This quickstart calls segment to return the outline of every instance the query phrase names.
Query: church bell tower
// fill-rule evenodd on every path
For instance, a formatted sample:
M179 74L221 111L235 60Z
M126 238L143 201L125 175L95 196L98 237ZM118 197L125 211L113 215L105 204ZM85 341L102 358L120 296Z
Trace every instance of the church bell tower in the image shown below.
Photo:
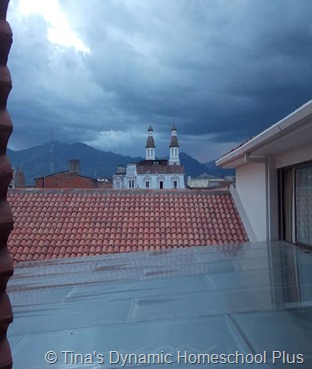
M179 152L179 147L177 135L177 130L175 126L174 124L171 130L171 140L169 148L170 152L169 161L169 165L180 165Z
M155 144L153 136L153 129L150 124L148 130L148 134L146 146L146 160L155 160Z

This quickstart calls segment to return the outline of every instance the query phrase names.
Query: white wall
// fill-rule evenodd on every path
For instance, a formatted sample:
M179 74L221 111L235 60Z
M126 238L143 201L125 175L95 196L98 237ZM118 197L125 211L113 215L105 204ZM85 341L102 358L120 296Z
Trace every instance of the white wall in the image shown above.
M137 187L142 189L146 189L146 179L149 178L150 185L149 189L159 189L159 181L162 180L163 182L164 189L173 189L173 181L176 180L177 182L177 189L183 189L185 188L184 179L184 175L178 174L147 174L141 175L137 175Z
M299 146L295 149L289 150L286 152L275 157L275 164L277 168L281 168L284 167L301 163L312 160L312 149L311 144L307 144L309 145L301 145Z
M193 187L200 187L202 188L207 187L208 189L209 183L209 179L207 178L194 178L188 177L187 182L188 186Z
M239 196L257 240L258 241L263 241L267 239L266 205L266 167L264 163L249 163L236 168L236 184L237 192Z
M146 180L150 180L149 189L160 189L159 182L161 179L163 182L163 189L174 189L174 181L177 181L177 189L185 189L184 176L183 174L150 174L138 175L137 172L136 167L129 165L127 168L127 175L113 175L113 189L129 189L129 180L134 180L134 189L146 189Z
M279 218L278 199L278 169L312 160L312 154L311 145L301 145L286 152L272 156L267 156L267 164L257 163L248 163L236 168L236 185L238 194L241 202L257 241L270 240L277 240L279 236L278 227ZM268 197L266 199L266 193L268 193ZM266 171L266 164L268 169Z

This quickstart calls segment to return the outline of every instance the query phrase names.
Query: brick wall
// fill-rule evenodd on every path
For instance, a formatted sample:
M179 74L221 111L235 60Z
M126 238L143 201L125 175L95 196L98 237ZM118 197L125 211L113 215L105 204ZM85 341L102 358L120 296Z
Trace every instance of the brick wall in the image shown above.
M36 179L36 188L97 188L97 180L90 178L81 176L74 173L65 172L45 177L41 177Z

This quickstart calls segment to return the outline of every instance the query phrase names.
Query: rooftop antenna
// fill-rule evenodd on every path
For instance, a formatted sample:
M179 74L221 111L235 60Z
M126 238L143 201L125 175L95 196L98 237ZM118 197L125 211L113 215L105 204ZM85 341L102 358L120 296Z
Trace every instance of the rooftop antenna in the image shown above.
M51 130L51 150L50 148L51 156L51 173L54 173L54 128L52 125Z

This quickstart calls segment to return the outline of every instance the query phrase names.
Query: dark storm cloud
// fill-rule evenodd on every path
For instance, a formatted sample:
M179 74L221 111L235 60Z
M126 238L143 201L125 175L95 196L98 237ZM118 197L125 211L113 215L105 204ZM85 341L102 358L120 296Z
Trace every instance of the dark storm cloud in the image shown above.
M147 125L152 122L161 150L165 150L171 125L174 121L178 128L182 152L186 151L203 161L216 158L233 145L260 131L283 117L311 98L312 74L310 65L312 58L312 28L310 20L312 5L309 1L225 1L155 0L111 1L91 0L87 2L74 0L60 2L70 24L90 50L90 54L84 55L80 52L55 45L47 41L47 26L40 16L18 20L14 13L16 0L12 0L12 26L15 34L10 66L14 82L14 89L10 98L10 108L16 130L12 141L17 147L34 145L33 135L23 128L27 123L36 133L36 143L48 141L52 125L57 139L70 142L81 141L90 143L97 147L131 155L144 155L145 136Z

